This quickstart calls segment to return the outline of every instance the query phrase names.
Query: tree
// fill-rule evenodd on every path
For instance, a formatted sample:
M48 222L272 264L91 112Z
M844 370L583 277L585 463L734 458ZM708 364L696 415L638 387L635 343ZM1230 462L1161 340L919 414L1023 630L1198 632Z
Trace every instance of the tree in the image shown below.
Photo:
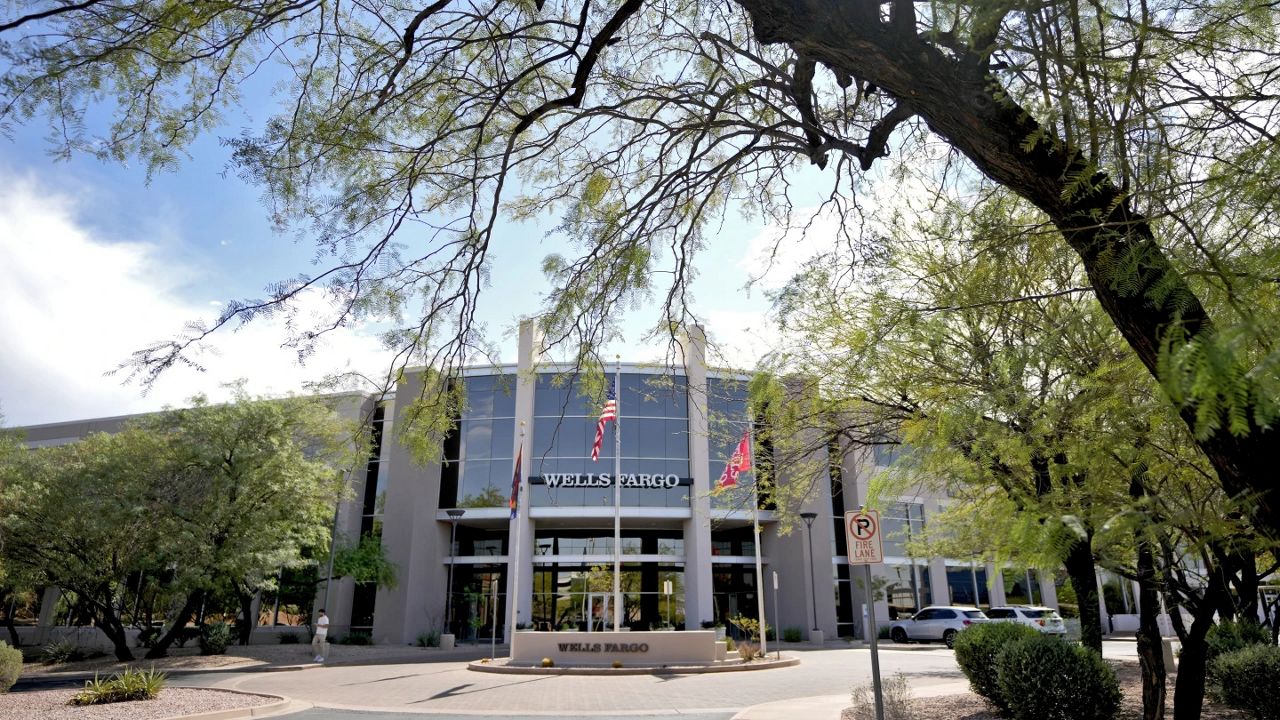
M4 565L21 570L37 586L54 585L73 593L114 646L118 660L133 660L122 619L125 577L160 563L160 549L173 529L167 507L174 491L188 479L171 471L168 449L159 438L139 430L127 430L115 435L93 434L74 444L25 452L1 465L4 513L0 520L4 541Z
M140 430L165 439L191 479L167 510L176 520L165 556L178 573L173 583L185 592L185 603L168 624L168 630L148 652L147 657L162 657L206 597L221 588L229 589L239 601L245 621L241 635L251 633L257 617L249 611L254 597L282 569L313 563L307 550L326 547L334 504L344 490L343 469L352 467L366 444L352 424L342 420L325 401L308 398L254 400L237 388L235 402L211 406L201 397L193 398L193 406L146 417L139 424Z
M929 554L996 556L1035 564L1063 561L1079 598L1085 645L1102 650L1095 561L1138 581L1146 599L1139 641L1148 719L1163 717L1164 680L1154 608L1156 591L1172 592L1196 617L1191 629L1178 628L1186 649L1175 701L1180 713L1198 714L1202 699L1204 636L1214 612L1235 613L1226 584L1239 583L1238 598L1256 596L1254 557L1264 547L1243 508L1205 480L1210 470L1183 426L1158 397L1159 390L1124 347L1120 336L1094 320L1098 312L1075 258L1041 231L1039 220L991 200L983 214L937 204L928 218L907 217L886 229L893 241L869 271L853 277L822 257L778 296L780 328L795 333L768 368L771 378L791 374L811 379L822 410L769 421L776 451L803 457L826 445L901 443L908 449L890 472L873 480L869 497L923 485L947 492L952 508L929 524ZM1199 563L1208 583L1194 581Z
M938 192L963 193L1002 185L1044 213L1060 241L1078 254L1099 303L1148 372L1158 378L1230 496L1248 499L1260 529L1280 536L1280 502L1268 472L1280 457L1271 426L1277 414L1272 280L1276 277L1274 113L1275 7L1261 0L923 4L898 0L707 0L687 3L626 0L604 7L586 0L348 5L313 0L176 3L169 0L89 0L29 7L0 22L1 53L9 66L0 86L0 122L18 122L47 110L58 117L57 150L142 160L153 173L174 165L191 138L218 125L268 59L284 61L279 113L254 130L229 140L236 171L264 187L273 218L305 228L333 261L329 270L272 285L265 298L230 302L215 324L139 351L131 367L144 380L179 362L214 329L287 308L309 288L326 288L342 306L334 324L300 328L292 340L304 348L334 326L367 316L400 318L403 329L387 334L401 364L416 361L451 369L484 343L470 321L488 269L495 223L560 213L559 232L578 244L578 257L551 256L543 263L554 284L541 320L551 343L573 342L590 365L615 305L657 291L665 298L660 333L691 316L687 301L697 251L727 212L741 208L799 228L788 186L810 164L834 179L824 205L844 216L857 214L853 187L893 147L898 178L915 168ZM114 115L108 133L95 138L83 121L88 108L106 102ZM858 253L874 253L875 241L846 226L839 239ZM656 270L670 271L670 284L654 288L650 280Z

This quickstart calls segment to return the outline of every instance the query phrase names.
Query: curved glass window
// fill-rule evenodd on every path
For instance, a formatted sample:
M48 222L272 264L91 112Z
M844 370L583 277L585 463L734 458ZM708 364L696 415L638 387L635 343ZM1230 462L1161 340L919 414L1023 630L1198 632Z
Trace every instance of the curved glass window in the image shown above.
M619 424L608 423L597 462L593 462L590 456L603 399L583 397L572 377L547 373L538 376L535 392L533 442L530 457L530 506L612 506L615 497L611 481L615 468L615 433ZM627 506L688 507L690 490L687 384L685 377L629 373L622 374L618 395L621 432L621 473L630 477L621 490L621 503Z

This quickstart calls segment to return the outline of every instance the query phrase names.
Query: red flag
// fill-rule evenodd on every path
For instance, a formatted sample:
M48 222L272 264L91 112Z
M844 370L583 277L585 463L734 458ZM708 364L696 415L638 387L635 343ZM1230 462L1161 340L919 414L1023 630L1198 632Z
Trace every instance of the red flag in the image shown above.
M616 395L613 380L609 379L608 383L606 400L604 404L596 427L596 431L591 453L592 462L598 461L599 453L601 449L604 436L604 428L608 421L617 421L617 410Z
M740 473L752 470L751 444L750 439L750 429L745 432L728 463L717 484L718 488L736 487L738 481L738 477Z
M511 519L515 519L517 515L518 502L521 480L521 463L523 446L521 444L518 450L517 457L515 460L512 489L509 503Z

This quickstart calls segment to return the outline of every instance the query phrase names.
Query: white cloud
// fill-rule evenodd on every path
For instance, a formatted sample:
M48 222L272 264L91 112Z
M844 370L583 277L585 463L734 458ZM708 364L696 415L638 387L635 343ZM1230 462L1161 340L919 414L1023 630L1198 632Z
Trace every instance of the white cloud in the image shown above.
M181 402L199 391L215 398L225 396L221 384L246 377L250 392L276 394L294 390L334 369L355 368L377 372L389 361L374 336L342 328L328 337L303 368L292 349L279 347L284 335L283 319L256 321L236 332L220 332L211 343L213 352L199 357L207 372L178 368L164 375L145 398L138 386L121 386L121 376L104 376L141 347L179 334L188 321L212 318L207 297L220 294L217 287L202 287L200 274L147 237L122 241L102 237L81 218L91 211L30 177L17 177L0 170L0 334L5 349L0 354L0 408L6 425L31 424L146 411ZM304 299L301 311L304 318L326 311L319 296ZM199 299L185 299L183 291L199 292ZM180 227L159 235L179 237Z

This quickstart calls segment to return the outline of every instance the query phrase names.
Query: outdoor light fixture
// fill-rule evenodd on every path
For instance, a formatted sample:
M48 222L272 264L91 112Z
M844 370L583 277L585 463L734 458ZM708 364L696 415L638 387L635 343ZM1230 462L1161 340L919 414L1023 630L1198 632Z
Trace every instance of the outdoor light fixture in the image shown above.
M810 587L813 606L813 630L817 632L816 587L813 565L814 565L814 559L812 543L812 529L813 521L819 516L814 512L803 512L799 515L806 523L808 539L809 557L811 588Z
M451 537L449 553L449 565L446 601L446 630L452 634L452 587L454 568L456 557L455 549L457 522L465 513L465 509L454 508L446 510L446 514L451 518Z

